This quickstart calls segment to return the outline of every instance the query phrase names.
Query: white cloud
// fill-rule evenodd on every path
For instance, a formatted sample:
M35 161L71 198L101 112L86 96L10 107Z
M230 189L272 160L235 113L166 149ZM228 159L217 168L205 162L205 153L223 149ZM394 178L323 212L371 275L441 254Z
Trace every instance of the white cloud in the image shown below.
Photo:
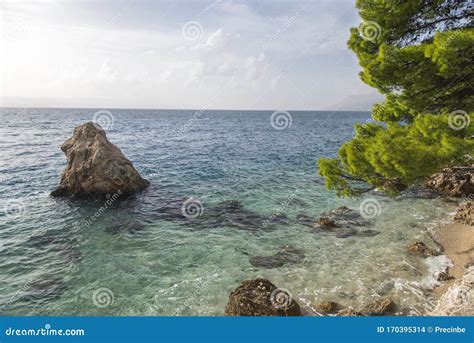
M15 39L0 38L0 48L2 52L1 71L4 96L38 97L51 98L109 99L107 104L84 103L84 106L127 107L189 108L212 102L216 108L291 108L304 107L318 109L347 97L340 91L353 86L361 86L357 73L357 63L351 53L345 50L350 22L341 23L340 13L355 12L351 5L342 10L325 2L301 8L292 2L272 8L271 15L256 6L228 1L217 1L211 6L203 5L192 13L185 5L174 4L156 11L163 14L158 20L150 15L149 20L144 19L148 12L146 6L165 6L158 3L137 2L133 7L101 8L90 3L46 2L32 4L19 2L8 2L3 25L21 23L23 33ZM204 35L196 41L186 40L182 35L182 22L197 21L204 27ZM342 73L335 61L342 61L345 69ZM333 80L334 89L328 90L327 79Z

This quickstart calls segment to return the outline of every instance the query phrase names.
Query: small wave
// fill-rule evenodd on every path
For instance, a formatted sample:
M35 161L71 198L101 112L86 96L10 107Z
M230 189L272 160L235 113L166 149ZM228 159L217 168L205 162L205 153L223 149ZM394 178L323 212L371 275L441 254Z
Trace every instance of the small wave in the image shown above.
M440 273L446 271L446 269L453 266L453 261L443 254L439 256L435 256L426 258L425 262L428 267L428 274L420 283L421 286L427 289L432 289L437 286L440 285L440 281L438 281L438 277Z

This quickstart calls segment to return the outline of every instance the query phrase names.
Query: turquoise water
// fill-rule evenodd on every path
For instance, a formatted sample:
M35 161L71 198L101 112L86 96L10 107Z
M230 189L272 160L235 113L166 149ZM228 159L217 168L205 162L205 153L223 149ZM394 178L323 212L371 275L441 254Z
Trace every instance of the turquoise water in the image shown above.
M232 111L110 110L102 124L106 126L108 139L119 147L151 185L147 190L131 198L115 202L104 211L102 201L74 201L51 198L48 194L57 184L66 161L59 147L72 133L74 127L92 119L97 110L75 109L2 109L0 136L1 159L0 270L0 312L11 315L222 315L230 292L246 279L261 276L288 290L303 306L306 314L314 314L314 305L323 300L334 300L346 306L360 307L369 299L380 295L393 298L403 314L421 314L429 305L434 270L448 263L443 256L425 260L407 253L405 247L416 240L430 241L425 232L452 210L452 206L438 199L404 196L394 199L368 193L363 199L339 199L325 190L317 175L316 160L323 156L334 156L339 145L353 135L352 123L366 121L370 115L365 112L290 112L292 125L278 131L271 123L271 111L240 112ZM345 204L359 214L362 201L368 199L375 207L375 215L369 214L369 228L380 233L369 238L359 234L342 239L331 233L319 232L296 221L298 213L318 217L323 212ZM270 269L254 266L249 262L252 256L277 254L281 246L289 244L305 252L303 261ZM183 202L190 197L200 202L201 217L187 219L181 212ZM221 202L230 200L242 205L228 218ZM287 217L268 226L260 224L275 212ZM89 225L85 224L97 211L101 214Z

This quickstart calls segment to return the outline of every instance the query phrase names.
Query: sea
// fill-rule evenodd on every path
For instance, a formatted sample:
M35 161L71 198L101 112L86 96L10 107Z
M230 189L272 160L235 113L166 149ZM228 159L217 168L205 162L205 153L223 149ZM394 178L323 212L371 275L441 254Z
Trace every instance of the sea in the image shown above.
M353 125L370 119L370 112L189 110L0 108L0 315L222 316L230 293L245 280L260 277L268 279L298 302L306 315L318 315L317 304L325 300L338 302L342 307L363 308L367 302L382 297L392 299L397 305L397 314L418 315L426 313L435 304L431 289L437 284L436 273L451 264L444 255L425 258L408 252L406 246L418 240L436 248L430 234L455 209L453 204L415 190L391 197L373 191L356 198L340 198L326 189L317 169L318 158L337 156L338 147L354 135ZM72 135L74 127L90 121L98 122L104 129L110 142L116 145L150 183L147 189L128 198L112 196L107 200L79 200L51 197L50 193L58 184L67 161L59 146ZM312 228L311 221L341 206L345 206L364 223L348 234ZM255 263L259 258L271 263ZM297 255L281 253L290 250Z

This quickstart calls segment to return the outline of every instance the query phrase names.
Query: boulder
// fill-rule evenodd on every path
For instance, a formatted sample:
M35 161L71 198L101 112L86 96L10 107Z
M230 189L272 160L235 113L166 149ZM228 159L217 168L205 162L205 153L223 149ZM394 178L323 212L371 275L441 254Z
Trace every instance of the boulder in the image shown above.
M355 229L351 228L336 228L338 229L334 230L335 233L337 238L345 238L350 237L356 235L357 231Z
M474 226L474 204L472 200L468 200L460 204L458 208L456 209L456 213L454 217L454 221L462 224Z
M469 196L474 193L474 166L464 166L462 167L452 167L443 169L442 171L431 176L426 182L426 186L439 192L446 195L456 197Z
M412 252L412 253L420 255L425 257L436 256L440 254L433 248L427 246L424 242L418 241L414 243L407 246L408 251Z
M440 271L435 275L437 280L437 281L442 282L454 279L454 277L450 275L448 269L444 270L446 271Z
M330 314L335 313L340 309L340 305L338 303L331 301L324 301L316 305L316 311L320 313L326 314Z
M378 231L364 228L372 223L361 216L360 211L355 211L345 206L342 206L334 210L322 213L318 220L309 220L306 215L300 215L296 218L299 222L303 221L308 224L312 222L313 228L313 232L317 233L320 232L329 232L334 233L337 238L345 238L357 235L364 237L371 237L381 233Z
M304 213L299 213L296 218L297 223L304 226L313 227L316 219Z
M230 316L301 316L302 314L298 304L287 291L278 288L268 280L260 278L245 281L230 294L229 300L225 310L225 315Z
M55 196L61 196L87 198L104 198L113 194L125 196L146 188L150 183L141 177L130 161L123 155L119 148L109 142L104 131L98 124L89 122L75 128L73 136L65 141L61 147L67 158L67 165L61 177L60 184L50 195Z
M321 213L320 218L317 224L321 226L325 226L329 228L340 227L366 227L372 224L367 220L361 216L360 211L355 211L345 206L341 206L334 210L326 212Z
M335 221L328 218L322 217L320 217L318 222L320 226L331 228L335 228L339 226L335 223Z
M368 302L370 303L367 303L363 311L362 311L365 315L370 316L379 316L388 314L393 312L395 308L395 304L392 300L385 298L380 298L382 299L378 299Z

